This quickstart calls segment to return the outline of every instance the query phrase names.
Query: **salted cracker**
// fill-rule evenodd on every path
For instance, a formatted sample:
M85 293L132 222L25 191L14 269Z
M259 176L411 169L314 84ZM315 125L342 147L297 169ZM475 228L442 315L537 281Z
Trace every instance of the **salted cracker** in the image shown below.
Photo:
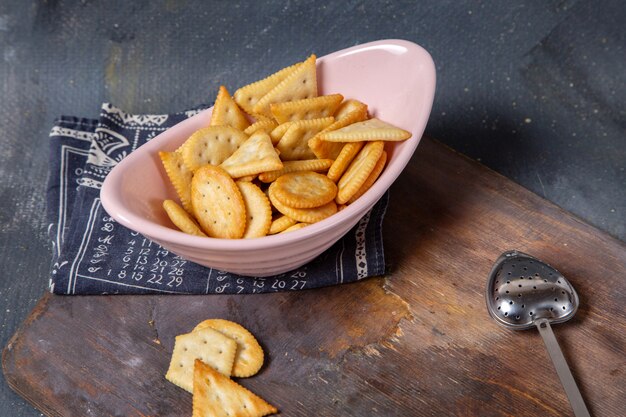
M400 141L405 140L411 137L411 133L381 120L376 118L372 118L367 120L351 124L340 129L322 133L320 137L321 140L336 142L376 141L382 140L387 141Z
M221 319L207 319L198 324L192 331L197 331L209 327L236 341L237 347L231 375L235 377L249 377L257 373L263 365L264 359L264 353L262 348L251 332L241 325L232 321Z
M250 124L244 112L239 107L230 95L228 91L224 86L220 86L218 94L213 108L210 122L210 126L226 125L242 131L246 129Z
M308 145L308 140L333 123L334 117L327 117L325 118L294 121L275 147L281 152L281 159L286 160L293 160L312 159L316 157Z
M193 393L194 365L195 360L199 360L226 377L230 376L234 360L237 347L236 341L211 328L206 328L199 331L176 336L175 343L168 371L165 376L167 380L188 391Z
M293 225L280 232L281 233L286 233L291 232L302 229L303 228L309 225L309 223L297 223Z
M270 132L270 136L273 144L276 145L283 136L287 130L288 130L292 123L293 122L286 122L280 124Z
M366 143L351 163L349 167L341 177L338 183L338 191L336 199L337 204L344 204L350 200L357 192L365 182L376 165L384 149L384 141L373 141Z
M191 170L187 168L183 161L182 155L176 152L170 152L160 151L159 156L169 179L173 186L185 210L191 213L191 181L193 174Z
M333 116L337 108L343 99L342 94L332 94L299 100L276 103L270 105L271 114L278 123L282 123L306 119L313 119Z
M242 195L246 209L246 227L244 233L243 238L252 238L267 236L272 220L272 212L271 205L268 198L265 194L258 186L251 182L241 181L236 182Z
M268 189L268 196L273 206L281 213L291 218L303 223L315 223L328 217L337 212L337 207L334 201L331 201L323 206L312 208L294 208L286 205L276 198L273 191L274 182Z
M363 184L355 194L349 199L347 203L351 204L364 194L375 182L378 178L382 172L385 166L387 159L387 152L383 151L379 159L374 167L372 171Z
M257 131L263 131L268 134L275 129L278 125L274 120L267 118L257 121L244 130L244 134L251 135Z
M322 206L333 200L337 193L337 185L325 175L309 171L299 171L285 174L276 179L272 185L274 196L282 203L290 207L297 208L312 208Z
M268 134L262 131L257 131L247 140L228 158L220 165L231 177L235 178L258 174L262 172L280 169L283 167L283 163L272 145L271 140Z
M276 408L258 396L207 365L200 360L196 360L194 364L193 377L193 390L192 417L261 417L279 412Z
M265 183L270 183L274 181L279 177L285 174L292 172L306 171L323 172L327 171L334 161L331 159L306 159L308 160L284 161L283 164L283 168L279 170L266 172L259 174L259 180Z
M292 219L287 216L280 214L272 222L268 234L271 235L279 233L296 224L297 222L296 220Z
M192 135L183 146L181 151L183 160L185 164L190 170L194 171L207 164L215 165L219 165L236 151L248 138L244 133L230 126L210 126L205 128L201 128Z
M340 152L343 146L344 142L330 142L321 139L321 136L327 132L341 129L354 123L366 120L368 116L367 111L367 106L357 108L348 114L342 115L341 119L337 119L330 125L317 134L308 141L308 146L318 158L325 158L336 159Z
M246 211L244 201L239 189L229 174L220 167L206 165L196 171L192 180L192 190L191 194L193 213L204 232L211 237L232 239L241 238L244 234L246 223Z
M367 116L368 105L355 99L348 99L340 104L334 115L336 120L340 120L346 116L354 111L365 111Z
M162 205L168 216L174 225L184 232L192 235L206 237L206 235L200 228L193 217L182 207L172 200L165 200Z
M270 104L291 101L315 97L317 96L316 56L313 54L293 71L286 76L282 81L263 96L253 107L253 113L271 116Z
M365 142L351 142L343 144L342 148L340 152L329 169L327 175L330 179L336 182L339 180L354 158L364 146Z

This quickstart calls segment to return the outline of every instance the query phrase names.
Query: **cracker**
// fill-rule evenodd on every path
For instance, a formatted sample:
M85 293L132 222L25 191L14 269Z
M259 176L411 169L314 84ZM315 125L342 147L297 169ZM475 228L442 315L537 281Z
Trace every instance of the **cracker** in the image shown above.
M366 114L367 119L367 112L368 106L360 101L353 99L349 99L341 103L339 107L335 113L334 116L336 120L340 120L349 114L354 111L358 111L360 112L364 110Z
M211 237L233 239L242 237L244 233L246 224L246 211L244 201L238 187L228 173L221 168L210 165L206 165L196 171L192 180L192 189L191 193L193 212L201 227L206 234Z
M287 122L279 125L270 132L270 136L273 144L276 145L283 136L287 130L288 130L292 123L293 122Z
M248 138L244 133L230 126L212 126L200 129L191 136L183 146L181 151L184 163L190 170L194 171L207 164L216 165L220 164L234 153Z
M296 224L297 221L287 216L281 214L275 218L272 222L268 234L270 235L274 234L279 233Z
M285 161L284 160L282 169L273 171L270 171L259 174L259 180L266 183L271 183L279 177L287 173L293 172L306 171L322 172L327 170L332 165L333 161L332 159L309 159L307 160Z
M254 336L245 328L238 323L222 319L208 319L198 324L192 331L200 330L209 327L236 341L237 345L237 349L231 375L235 377L249 377L257 373L263 365L264 359L264 354L260 345Z
M174 152L166 152L160 151L159 155L165 170L185 210L191 212L191 181L193 173L184 163L181 154Z
M293 225L280 232L281 233L286 233L301 229L309 225L309 223L297 223Z
M275 198L285 205L295 208L312 208L322 206L333 200L337 193L337 185L326 176L321 174L310 171L302 171L284 174L274 181L272 185Z
M197 359L194 364L193 371L193 412L192 417L261 417L279 412L276 408L255 394L215 370Z
M253 108L259 100L275 87L297 68L302 65L302 63L298 63L282 69L262 80L257 81L240 88L235 92L233 96L236 103L249 114L256 118L258 117L254 113Z
M268 119L265 119L257 121L244 130L244 134L251 135L257 131L262 131L268 134L275 129L278 125L274 120Z
M308 145L308 140L333 123L334 118L328 117L326 118L294 121L276 145L277 149L281 151L281 159L286 160L292 160L311 159L315 158L315 154L311 150Z
M272 221L272 210L268 198L262 190L256 185L251 182L237 181L236 183L242 195L246 209L246 227L244 233L243 238L252 238L261 237L267 235Z
M229 94L228 90L224 86L220 86L218 94L213 108L210 122L210 126L226 125L242 131L247 128L250 124L246 116Z
M316 56L313 54L293 71L286 76L282 81L263 96L253 107L253 113L261 114L271 116L270 105L274 103L284 102L316 97L317 93Z
M307 119L312 119L328 117L332 116L343 99L342 94L334 94L293 101L274 103L270 105L271 113L279 124L292 121Z
M379 159L374 167L372 171L363 184L359 189L347 202L351 204L364 194L375 182L378 178L382 172L386 163L387 159L387 152L383 151Z
M325 158L336 159L340 152L343 146L343 142L330 142L321 139L321 135L327 132L337 130L350 125L354 123L366 120L368 116L367 111L367 106L363 107L360 107L336 120L329 126L321 131L308 141L309 147L318 158Z
M245 176L237 178L237 181L241 181L250 182L254 181L257 177L257 175L247 175L249 176Z
M188 391L193 392L194 361L198 359L219 373L230 376L234 360L237 347L237 343L233 340L219 332L211 328L206 328L199 331L176 336L175 343L168 371L165 376L167 380Z
M337 204L343 204L349 201L357 192L365 182L377 163L384 149L384 141L372 141L363 146L363 147L342 176L338 183L338 191L336 199Z
M324 133L319 136L321 140L336 142L374 141L384 140L385 141L400 141L405 140L411 137L411 133L407 131L380 120L376 118L372 118L361 122L354 123L340 129Z
M351 142L343 145L341 151L329 169L327 175L330 179L336 182L339 180L354 158L365 144L365 142Z
M280 158L272 145L269 135L262 131L257 131L246 141L228 158L220 165L233 178L258 174L262 172L282 169L283 165Z
M328 217L337 212L337 207L334 201L332 201L322 206L314 208L307 208L303 209L290 207L279 201L275 196L273 192L273 183L268 190L268 195L273 206L281 213L299 222L308 223L315 223Z
M184 232L192 235L206 237L194 219L189 214L187 211L172 200L165 200L163 203L163 208L174 225Z

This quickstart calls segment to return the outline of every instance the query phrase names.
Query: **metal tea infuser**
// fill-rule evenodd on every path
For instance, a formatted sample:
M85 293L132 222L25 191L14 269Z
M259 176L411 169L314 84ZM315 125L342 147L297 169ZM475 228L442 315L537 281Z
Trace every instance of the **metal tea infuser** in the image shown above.
M579 298L574 288L556 269L529 255L516 251L507 251L500 256L491 271L486 290L487 309L498 324L511 329L520 330L536 327L541 335L576 417L586 417L590 415L557 341L551 328L551 324L564 322L575 316L579 303Z

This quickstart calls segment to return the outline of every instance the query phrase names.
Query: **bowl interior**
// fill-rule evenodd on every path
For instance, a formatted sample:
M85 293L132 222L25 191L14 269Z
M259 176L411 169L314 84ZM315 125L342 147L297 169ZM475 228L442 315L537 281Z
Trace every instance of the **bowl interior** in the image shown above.
M303 236L331 227L334 222L361 215L378 200L407 164L421 137L430 113L435 87L435 68L429 54L422 48L410 42L391 40L360 45L330 54L317 60L319 94L341 93L345 98L355 98L367 104L371 115L410 131L413 136L407 141L386 144L388 163L382 175L371 189L357 201L330 218L295 232L283 235L282 239ZM125 226L155 239L182 243L184 239L199 245L211 245L210 241L220 241L228 246L234 242L221 239L196 238L176 231L162 209L162 200L167 199L177 200L176 194L167 177L158 156L158 151L173 151L196 130L209 124L211 108L198 114L166 131L139 148L118 164L106 178L101 195L103 204L108 213ZM245 241L279 238L270 236L259 239L250 239Z

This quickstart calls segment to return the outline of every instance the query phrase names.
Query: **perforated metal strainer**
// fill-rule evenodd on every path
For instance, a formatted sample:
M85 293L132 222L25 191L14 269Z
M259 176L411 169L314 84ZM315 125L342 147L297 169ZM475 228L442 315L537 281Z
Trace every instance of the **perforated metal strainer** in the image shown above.
M567 395L576 417L590 416L569 368L551 328L550 323L562 323L573 317L577 310L579 303L578 295L567 279L555 269L549 265L529 255L516 251L507 251L500 256L491 271L486 290L486 299L488 312L500 325L517 330L529 329L536 326L541 335Z

